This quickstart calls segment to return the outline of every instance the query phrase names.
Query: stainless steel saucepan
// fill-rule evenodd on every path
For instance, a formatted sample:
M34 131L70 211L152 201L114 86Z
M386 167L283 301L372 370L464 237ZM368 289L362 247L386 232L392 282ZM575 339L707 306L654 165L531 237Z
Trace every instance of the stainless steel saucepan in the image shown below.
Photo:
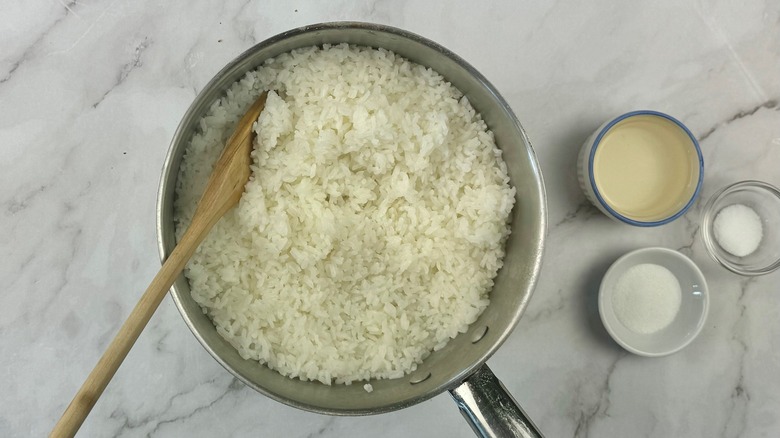
M313 25L291 30L257 44L230 63L211 80L189 108L175 133L164 165L158 197L157 224L160 256L164 259L175 245L173 209L176 181L185 148L197 127L197 122L216 99L223 95L228 87L248 71L257 68L267 59L297 48L326 44L348 43L387 49L415 62L434 69L465 94L493 132L507 164L511 182L516 188L516 204L512 212L512 231L507 243L504 265L498 274L490 297L491 303L476 322L441 349L431 354L413 373L397 379L371 381L374 391L368 394L360 384L327 386L318 382L306 382L285 377L255 361L242 359L234 348L217 333L215 327L191 296L186 278L181 275L170 292L186 323L207 351L229 371L246 384L268 397L297 408L332 415L359 415L383 413L411 406L446 391L450 392L464 416L478 435L489 437L519 436L536 437L542 436L485 363L512 332L527 305L539 275L547 223L546 197L541 172L532 147L523 129L506 102L486 79L464 60L440 45L414 34L394 28L375 24L340 22Z

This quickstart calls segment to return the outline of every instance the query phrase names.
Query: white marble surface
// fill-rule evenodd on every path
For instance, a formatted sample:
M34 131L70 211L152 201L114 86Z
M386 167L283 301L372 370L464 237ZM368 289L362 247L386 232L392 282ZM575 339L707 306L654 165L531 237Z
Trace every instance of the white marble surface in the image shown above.
M159 266L155 240L155 198L160 168L175 127L194 96L220 67L257 41L302 24L347 19L390 24L424 35L460 54L488 77L510 102L534 144L544 171L549 199L550 229L541 281L520 325L489 363L548 437L780 437L780 272L746 281L715 265L706 255L697 233L702 201L680 220L656 229L637 229L610 221L585 202L576 182L574 164L579 143L607 117L630 109L653 108L678 116L701 140L707 166L702 200L727 183L752 177L780 185L780 3L775 0L654 2L575 1L417 2L196 1L35 0L3 3L0 33L0 281L4 286L0 303L0 380L0 436L42 436L48 432ZM335 418L298 411L270 400L243 386L211 359L186 328L169 298L165 300L83 427L81 436L279 436L302 437L397 436L472 436L447 394L394 414L358 418ZM627 354L606 335L596 312L596 289L608 264L628 250L653 244L680 249L702 267L712 289L710 318L700 337L683 352L654 360Z

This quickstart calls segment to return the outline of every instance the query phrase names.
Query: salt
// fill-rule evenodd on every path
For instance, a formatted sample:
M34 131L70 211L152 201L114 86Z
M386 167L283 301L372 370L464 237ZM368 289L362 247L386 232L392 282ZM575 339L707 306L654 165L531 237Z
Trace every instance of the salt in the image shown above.
M372 385L367 383L363 385L363 389L368 393L374 392L373 391L373 387Z
M675 318L679 310L681 302L681 288L679 282L672 272L661 266L653 264L640 264L630 268L620 276L615 285L612 297L612 306L618 320L627 328L635 333L644 334L654 333L670 325Z
M742 204L734 204L721 209L718 213L713 223L714 235L718 243L723 249L737 257L744 257L753 253L759 246L763 236L763 229L760 216L751 208Z

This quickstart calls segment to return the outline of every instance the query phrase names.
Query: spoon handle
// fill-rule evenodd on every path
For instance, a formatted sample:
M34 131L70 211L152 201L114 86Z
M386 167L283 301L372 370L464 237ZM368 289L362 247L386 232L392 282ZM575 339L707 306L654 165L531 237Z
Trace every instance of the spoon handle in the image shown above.
M239 121L215 165L202 196L198 203L190 225L145 292L107 349L77 393L52 431L50 437L73 437L104 390L164 297L198 246L210 230L221 217L238 203L249 178L253 137L252 128L265 106L267 92L263 92Z
M201 227L191 225L171 254L166 260L117 334L72 400L51 432L49 437L73 437L91 410L157 308L165 295L179 275L205 235Z

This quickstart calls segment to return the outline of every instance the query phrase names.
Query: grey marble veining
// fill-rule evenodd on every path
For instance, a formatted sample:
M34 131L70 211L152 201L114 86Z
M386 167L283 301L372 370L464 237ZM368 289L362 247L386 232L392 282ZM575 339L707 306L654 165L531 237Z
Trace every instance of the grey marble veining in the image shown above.
M372 21L400 27L433 39L465 58L494 83L514 109L533 142L543 169L549 199L550 227L540 284L519 326L489 364L548 437L780 437L780 272L747 281L723 270L708 258L698 234L702 205L717 189L733 181L754 177L780 186L780 5L773 0L617 3L605 0L587 2L349 1L313 2L205 1L35 0L4 5L0 36L0 245L3 249L0 377L5 384L0 409L0 436L41 436L48 432L158 268L154 220L156 189L165 152L178 122L195 95L223 65L256 42L296 26L334 20ZM401 412L358 418L328 417L295 410L260 396L227 374L199 345L166 298L83 427L81 436L278 436L311 437L382 436L473 436L446 394ZM578 186L574 167L579 144L607 117L638 108L658 109L682 119L701 141L706 167L701 201L681 219L656 229L638 229L612 222L587 203ZM709 322L697 340L677 354L654 360L626 353L610 339L597 317L596 294L600 279L611 262L628 250L656 245L679 249L700 265L712 289Z

